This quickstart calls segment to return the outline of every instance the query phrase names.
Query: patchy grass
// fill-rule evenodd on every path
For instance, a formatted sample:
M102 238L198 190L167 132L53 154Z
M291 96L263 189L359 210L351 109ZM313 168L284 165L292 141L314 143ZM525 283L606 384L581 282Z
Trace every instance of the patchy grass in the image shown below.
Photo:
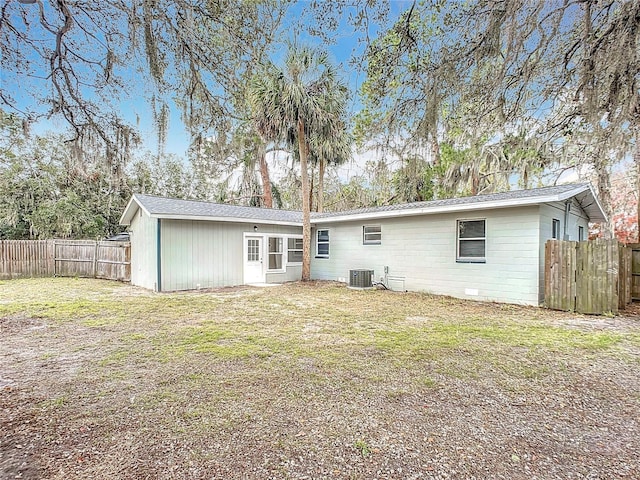
M45 478L424 478L567 478L572 477L631 478L640 476L639 376L640 324L636 317L585 317L528 307L471 302L422 294L349 290L335 283L291 284L269 289L237 288L160 295L114 282L58 278L0 282L0 438L4 456L0 460L0 477Z

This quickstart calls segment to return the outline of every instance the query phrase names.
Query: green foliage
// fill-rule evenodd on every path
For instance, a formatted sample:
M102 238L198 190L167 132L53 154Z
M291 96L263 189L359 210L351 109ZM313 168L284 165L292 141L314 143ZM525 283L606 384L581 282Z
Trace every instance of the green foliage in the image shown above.
M359 439L354 442L354 446L359 453L364 457L368 457L371 453L372 451L366 441L362 439Z
M165 195L180 198L194 196L194 182L192 173L178 158L171 156L158 158L148 155L134 162L128 172L113 171L110 163L101 155L84 151L78 152L73 145L65 141L63 136L50 134L27 136L17 118L0 111L0 205L0 239L55 238L104 238L122 230L118 222L126 203L133 192Z
M438 155L447 156L443 142L460 152L440 178L449 192L474 194L506 189L516 181L522 188L552 182L569 166L588 165L606 210L610 210L610 173L615 162L632 155L640 162L640 117L638 113L640 54L639 3L621 0L606 2L551 3L543 1L497 3L485 0L470 2L425 1L409 3L397 17L380 26L379 35L368 43L364 58L368 77L361 87L364 109L356 118L356 137L360 145L379 145L382 149L399 142L409 152L429 143L433 147L432 162L439 163ZM409 197L417 197L423 174L419 168Z
M428 162L417 156L412 156L404 160L402 167L394 172L391 178L391 182L394 192L394 202L399 202L403 203L407 202L426 201L451 196L452 192L447 190L441 180L444 174L451 163L450 159L444 157L436 164Z

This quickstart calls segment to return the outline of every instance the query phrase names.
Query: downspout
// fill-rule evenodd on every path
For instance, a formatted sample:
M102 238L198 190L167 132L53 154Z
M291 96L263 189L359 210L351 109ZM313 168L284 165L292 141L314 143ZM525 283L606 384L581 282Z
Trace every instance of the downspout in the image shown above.
M157 285L156 291L161 293L162 289L162 280L161 257L161 219L158 219L157 224L157 246L156 244L157 252L157 281L156 285Z
M569 240L568 235L568 230L567 226L568 224L569 214L571 207L571 200L567 200L565 203L564 216L563 236L563 240Z

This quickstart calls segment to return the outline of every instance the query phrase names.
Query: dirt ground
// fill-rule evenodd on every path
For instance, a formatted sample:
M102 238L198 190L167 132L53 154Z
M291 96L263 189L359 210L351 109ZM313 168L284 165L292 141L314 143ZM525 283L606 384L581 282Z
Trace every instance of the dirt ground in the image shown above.
M640 479L640 316L636 305L617 317L590 317L535 308L462 301L444 297L376 291L352 291L334 283L292 284L269 289L240 288L173 294L156 294L121 284L91 280L43 279L0 282L0 479Z

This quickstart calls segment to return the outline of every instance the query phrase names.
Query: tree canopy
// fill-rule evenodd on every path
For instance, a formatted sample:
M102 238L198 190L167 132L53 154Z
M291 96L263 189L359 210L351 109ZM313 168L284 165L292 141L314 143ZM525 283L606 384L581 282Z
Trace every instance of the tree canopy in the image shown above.
M17 235L95 235L113 230L116 205L136 189L152 189L151 177L173 195L268 207L310 208L315 200L316 210L376 205L550 184L565 180L569 171L594 183L612 222L602 230L610 233L621 205L615 191L621 169L633 176L635 205L640 189L640 3L632 0L535 0L451 2L428 0L399 3L364 0L321 2L258 0L192 2L187 0L85 1L37 0L33 3L4 0L0 9L0 29L3 129L13 139L3 145L2 173L5 205L22 205L13 212L4 209L2 231ZM177 111L192 146L181 159L165 155L169 120ZM366 155L357 177L339 179L333 167L353 157L352 138ZM319 75L313 62L328 65L327 50L346 58L345 49L351 53L344 66L355 73L345 84L332 66ZM285 52L302 40L324 51L295 66ZM157 152L142 154L150 145L134 112L150 112L155 127ZM12 194L32 188L44 194L37 202L52 208L17 218L16 210L31 211L27 195ZM71 206L86 204L95 218L82 227L61 226L65 216L83 217ZM62 195L73 182L53 173L66 169L79 173L80 182L96 187L92 194L80 186ZM43 133L42 124L59 127L56 136ZM301 105L302 98L313 99L314 105ZM302 129L296 122L297 114L303 114ZM264 104L255 101L261 87ZM28 141L31 127L39 133ZM297 194L308 186L305 200ZM45 222L58 226L47 231Z
M263 72L258 72L252 80L249 97L253 112L254 121L260 131L270 140L284 142L296 149L300 165L302 191L303 235L303 252L302 281L310 280L310 265L311 231L310 218L311 204L308 161L311 153L321 161L326 153L319 139L332 135L339 135L344 129L343 119L346 100L346 88L339 80L326 52L315 50L306 46L300 47L293 46L288 51L282 68L269 63Z

